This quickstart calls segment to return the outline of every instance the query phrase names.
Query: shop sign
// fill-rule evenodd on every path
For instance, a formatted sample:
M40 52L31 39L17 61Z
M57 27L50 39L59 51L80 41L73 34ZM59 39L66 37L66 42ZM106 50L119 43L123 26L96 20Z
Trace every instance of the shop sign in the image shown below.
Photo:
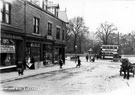
M15 53L15 46L13 45L0 45L0 53Z
M45 37L49 40L53 40L53 37L49 35L48 35Z
M40 47L40 44L38 43L33 43L35 42L31 43L31 47Z

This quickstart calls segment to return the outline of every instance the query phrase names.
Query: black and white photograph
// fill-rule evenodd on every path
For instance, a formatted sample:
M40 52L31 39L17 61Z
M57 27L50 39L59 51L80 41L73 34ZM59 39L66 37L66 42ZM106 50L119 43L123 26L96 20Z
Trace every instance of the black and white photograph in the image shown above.
M0 0L0 95L135 95L135 0Z

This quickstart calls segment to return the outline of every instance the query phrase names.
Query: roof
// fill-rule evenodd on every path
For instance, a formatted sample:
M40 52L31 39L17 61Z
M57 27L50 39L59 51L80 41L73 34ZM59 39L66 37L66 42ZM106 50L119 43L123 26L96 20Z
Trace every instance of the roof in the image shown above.
M68 23L68 18L66 12L67 11L59 11L58 16L58 18L64 21L64 22Z

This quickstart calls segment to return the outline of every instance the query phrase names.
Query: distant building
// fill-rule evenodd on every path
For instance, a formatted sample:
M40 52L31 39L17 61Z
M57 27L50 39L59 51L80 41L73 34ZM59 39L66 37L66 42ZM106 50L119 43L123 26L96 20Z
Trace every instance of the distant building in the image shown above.
M61 14L60 16L58 9L60 8L57 6L53 6L53 9L57 10L54 14L49 11L50 8L51 10L51 6L46 6L48 5L44 3L48 0L44 0L42 7L37 5L32 2L34 0L11 0L14 2L10 2L7 0L0 0L1 11L0 15L1 25L1 37L0 42L1 40L0 49L1 58L0 69L2 71L6 70L8 71L11 69L15 69L16 67L17 61L21 61L24 62L27 58L27 56L33 56L36 62L35 63L36 68L42 67L44 61L44 64L51 63L51 64L58 60L61 55L63 59L65 62L65 44L66 46L65 40L65 36L66 30L67 32L66 26L68 22L67 17L62 17L65 19L61 19ZM66 14L66 12L64 16L68 16Z

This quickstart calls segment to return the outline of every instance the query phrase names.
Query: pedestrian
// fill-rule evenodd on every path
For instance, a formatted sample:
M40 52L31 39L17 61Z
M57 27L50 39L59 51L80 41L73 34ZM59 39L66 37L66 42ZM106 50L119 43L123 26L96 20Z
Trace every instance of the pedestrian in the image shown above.
M88 63L88 55L86 55L86 60Z
M80 69L81 61L79 56L77 57L78 59L78 65L77 63L76 67L79 67Z
M63 61L61 57L60 57L59 61L60 69L62 69L63 63Z
M29 68L31 69L35 69L35 61L33 56L32 55L30 63L32 63L31 67Z
M89 58L90 62L92 61L91 56L91 54Z
M17 59L16 63L17 61L17 67L18 75L23 75L24 69L24 67L22 61L18 61Z
M91 58L92 62L95 62L95 59L96 55L94 55L92 59Z

